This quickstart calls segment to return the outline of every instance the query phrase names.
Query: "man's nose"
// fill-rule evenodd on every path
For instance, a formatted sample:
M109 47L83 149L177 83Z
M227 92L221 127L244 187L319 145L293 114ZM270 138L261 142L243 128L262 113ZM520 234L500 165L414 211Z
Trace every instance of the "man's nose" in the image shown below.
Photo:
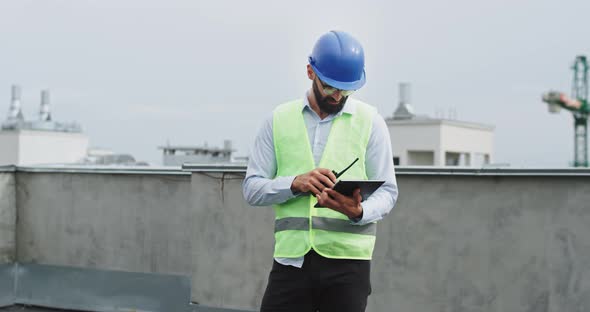
M338 90L332 94L332 98L336 101L340 101L342 98L343 97L341 92L342 91Z

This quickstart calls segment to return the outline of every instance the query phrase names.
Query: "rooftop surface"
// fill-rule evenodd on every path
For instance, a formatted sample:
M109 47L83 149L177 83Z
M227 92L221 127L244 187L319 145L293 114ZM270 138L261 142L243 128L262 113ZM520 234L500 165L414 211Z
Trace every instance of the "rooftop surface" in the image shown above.
M19 306L14 306L2 308L0 308L0 311L7 312L58 312L65 311L67 310L56 309L52 309L37 307L26 306L22 306L18 305ZM68 311L71 312L73 311Z
M57 309L53 309L37 307L17 305L9 307L1 308L0 307L0 311L5 312L81 312L83 311L65 310ZM224 309L214 308L199 306L195 305L192 311L197 312L243 312L247 310L240 310Z

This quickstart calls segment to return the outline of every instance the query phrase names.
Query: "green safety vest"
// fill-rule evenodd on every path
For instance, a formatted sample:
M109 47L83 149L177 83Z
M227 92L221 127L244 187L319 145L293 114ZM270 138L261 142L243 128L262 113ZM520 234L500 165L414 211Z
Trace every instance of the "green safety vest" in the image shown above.
M308 172L318 167L339 171L343 169L358 157L359 161L339 178L345 180L366 180L365 157L375 111L373 107L359 101L349 99L349 104L354 101L357 109L353 114L343 113L334 118L325 148L319 166L315 164L303 116L303 101L299 100L283 104L276 108L273 114L273 136L277 165L276 177L287 176L294 176ZM275 246L274 257L296 258L303 256L312 248L320 255L331 258L371 260L376 236L376 222L365 225L353 225L347 216L328 208L313 208L317 201L314 196L299 196L274 206L275 214Z

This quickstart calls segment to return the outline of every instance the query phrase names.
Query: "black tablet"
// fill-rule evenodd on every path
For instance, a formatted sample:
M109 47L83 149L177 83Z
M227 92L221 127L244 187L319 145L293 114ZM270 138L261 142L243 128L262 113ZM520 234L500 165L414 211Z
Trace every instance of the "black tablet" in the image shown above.
M360 188L361 192L362 200L366 199L386 181L378 180L340 180L334 185L333 189L338 192L344 195L348 196L352 196L353 191L357 188ZM313 207L320 208L325 208L318 203Z

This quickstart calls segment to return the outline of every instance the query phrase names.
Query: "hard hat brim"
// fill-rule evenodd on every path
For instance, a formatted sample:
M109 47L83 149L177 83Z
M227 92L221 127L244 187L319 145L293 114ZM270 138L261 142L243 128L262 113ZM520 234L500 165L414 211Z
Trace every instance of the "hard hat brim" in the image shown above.
M366 81L366 77L364 69L360 79L356 81L348 82L344 82L335 80L325 76L318 70L314 64L310 64L316 74L321 81L335 88L342 90L358 90L363 87Z

